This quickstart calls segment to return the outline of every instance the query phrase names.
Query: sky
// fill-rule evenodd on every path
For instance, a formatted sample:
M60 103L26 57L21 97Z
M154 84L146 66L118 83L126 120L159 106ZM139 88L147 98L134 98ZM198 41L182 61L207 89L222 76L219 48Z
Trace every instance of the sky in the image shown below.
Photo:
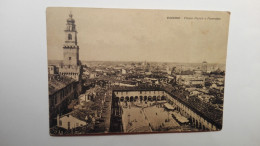
M206 61L209 63L225 63L226 59L228 32L229 15L227 12L193 11L154 10L106 9L84 8L47 8L47 38L48 60L63 60L63 48L65 37L66 20L69 18L69 14L72 13L75 20L76 28L78 32L78 44L80 48L79 55L80 60L89 61L140 61L163 62L199 63ZM180 19L167 19L167 17L180 17ZM207 18L221 18L219 20ZM194 19L183 19L188 17ZM204 18L202 19L195 19L197 18Z

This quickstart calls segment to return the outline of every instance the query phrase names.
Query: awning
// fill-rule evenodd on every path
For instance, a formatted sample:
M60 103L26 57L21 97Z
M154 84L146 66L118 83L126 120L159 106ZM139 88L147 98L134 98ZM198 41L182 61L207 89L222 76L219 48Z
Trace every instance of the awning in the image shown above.
M184 118L181 114L174 112L173 114L180 123L186 123L190 121L185 117Z
M166 108L170 110L174 110L175 108L175 106L170 105L172 104L166 103L164 104L165 108Z

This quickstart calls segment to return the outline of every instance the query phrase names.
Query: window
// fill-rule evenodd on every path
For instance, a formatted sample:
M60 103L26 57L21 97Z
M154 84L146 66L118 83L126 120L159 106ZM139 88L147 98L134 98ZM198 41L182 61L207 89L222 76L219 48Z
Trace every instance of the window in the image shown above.
M70 129L70 122L68 122L68 129Z
M63 121L59 120L59 126L62 126L62 122Z
M68 40L72 40L72 35L70 34L68 34Z
M69 57L69 60L71 60L71 57Z

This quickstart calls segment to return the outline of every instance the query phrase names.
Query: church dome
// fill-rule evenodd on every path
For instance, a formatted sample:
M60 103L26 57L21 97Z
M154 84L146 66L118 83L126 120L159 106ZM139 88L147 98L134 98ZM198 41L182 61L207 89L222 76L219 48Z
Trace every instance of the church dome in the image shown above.
M71 17L74 15L70 14L68 19L67 20L68 23L74 23L76 21Z

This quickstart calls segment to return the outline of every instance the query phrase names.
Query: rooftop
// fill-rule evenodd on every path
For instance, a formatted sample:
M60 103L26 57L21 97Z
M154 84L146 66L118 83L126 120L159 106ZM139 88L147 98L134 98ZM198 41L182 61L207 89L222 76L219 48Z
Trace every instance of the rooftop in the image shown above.
M205 118L209 120L214 122L217 126L219 128L223 127L222 126L222 120L223 112L217 109L213 106L209 104L205 104L205 103L195 98L188 98L190 99L182 98L178 93L174 92L173 94L173 87L169 86L165 87L164 86L165 91L166 91L171 94L175 97L180 101L186 105L188 105L188 107L193 109L195 110L201 115Z
M73 111L62 116L61 115L61 119L62 117L70 115L82 121L85 121L86 119L87 113L84 112L79 110L75 110Z
M51 75L49 74L48 82L49 84L49 95L51 95L57 91L65 87L69 84L75 81L75 80L71 78L66 76L56 75Z

